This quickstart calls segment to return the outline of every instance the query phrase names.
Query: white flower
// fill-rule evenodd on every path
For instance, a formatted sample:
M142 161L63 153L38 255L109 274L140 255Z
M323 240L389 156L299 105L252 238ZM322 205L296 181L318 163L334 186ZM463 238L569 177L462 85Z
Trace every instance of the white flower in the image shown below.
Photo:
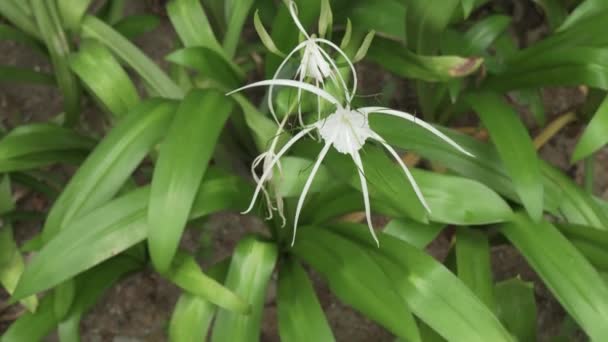
M290 1L289 6L290 13L295 24L305 39L300 43L289 53L276 70L272 80L278 79L279 75L292 57L301 50L304 49L303 54L298 67L294 76L301 82L305 82L306 78L310 78L316 87L324 86L326 77L335 83L337 87L344 90L346 101L350 102L354 96L357 86L356 72L354 66L346 54L335 44L327 39L315 37L308 34L299 20L297 14L297 7L294 1ZM350 92L345 80L335 62L332 58L319 44L325 45L339 53L345 59L352 73L353 85ZM268 106L271 114L277 123L279 123L274 107L273 98L273 85L269 87L268 102ZM301 90L298 88L297 100L298 104L298 117L300 125L304 125L302 115L300 103L301 97Z
M377 141L394 157L411 183L418 198L429 213L430 209L412 175L395 150L380 136L370 128L368 119L369 115L375 113L395 116L412 122L426 129L461 152L470 156L473 156L461 147L457 143L429 124L407 113L383 107L365 107L357 109L350 109L350 100L345 107L332 95L320 88L300 81L273 79L253 83L228 93L227 95L252 87L265 86L287 86L310 92L334 105L336 109L332 114L309 125L303 125L302 130L295 135L275 154L273 146L271 155L265 155L266 159L272 155L271 161L264 165L264 170L261 177L256 177L257 185L250 206L244 213L251 211L260 192L265 192L264 184L272 175L273 167L278 164L281 157L299 140L316 129L324 142L324 146L321 150L301 193L297 204L294 222L294 230L292 246L294 242L300 213L303 206L305 198L315 176L323 160L332 146L340 153L350 155L358 171L361 185L367 222L370 232L377 244L379 243L372 226L369 194L365 177L365 172L359 152L369 138Z

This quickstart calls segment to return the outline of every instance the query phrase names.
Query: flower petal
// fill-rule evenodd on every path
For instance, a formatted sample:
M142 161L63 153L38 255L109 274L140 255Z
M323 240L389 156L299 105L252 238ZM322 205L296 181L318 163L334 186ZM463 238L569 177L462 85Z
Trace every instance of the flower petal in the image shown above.
M263 187L264 183L271 174L274 166L279 160L279 158L283 156L291 146L292 146L299 140L316 127L310 126L304 129L290 139L274 157L268 167L264 172L257 183L257 185L249 207L241 214L245 214L249 212L253 209L255 202L259 194Z
M337 106L341 107L340 102L334 97L330 94L324 90L307 83L292 80L278 79L273 80L265 80L257 82L252 83L232 91L229 92L225 95L230 95L237 92L250 88L262 86L287 86L305 90L314 94Z
M355 68L351 61L344 51L338 46L332 42L326 39L322 38L314 38L313 41L323 43L328 45L331 47L344 57L350 68L353 76L353 86L352 91L348 100L349 104L351 102L354 97L356 93L358 79L357 81L357 76Z
M299 217L306 196L317 172L323 160L330 149L332 142L328 140L325 144L318 157L305 184L298 200L295 216L294 223L294 230L292 240L292 246L294 245Z
M373 238L378 246L379 248L379 241L376 235L372 224L371 217L371 211L369 197L369 193L366 180L362 162L359 153L355 150L351 155L356 166L358 170L358 174L360 179L362 192L363 194L364 204L366 216L368 227Z

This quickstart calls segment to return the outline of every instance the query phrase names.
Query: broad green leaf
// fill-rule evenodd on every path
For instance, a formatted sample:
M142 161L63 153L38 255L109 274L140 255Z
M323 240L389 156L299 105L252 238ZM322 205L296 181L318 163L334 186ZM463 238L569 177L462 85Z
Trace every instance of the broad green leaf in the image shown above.
M150 229L148 233L148 244L153 265L162 273L167 271L175 254L199 185L211 158L218 138L232 109L232 102L222 94L212 90L192 90L181 103L161 145L152 180L148 212L148 222Z
M483 304L459 279L441 264L421 250L401 240L394 238L383 233L379 234L380 248L370 239L367 232L358 225L342 225L331 228L341 235L357 244L358 255L365 254L369 255L376 261L391 280L395 289L407 303L413 313L447 340L468 341L514 341L511 336L500 323L488 307ZM310 229L309 233L319 235L321 230L317 231Z
M476 225L500 222L507 220L513 212L503 199L493 191L482 184L473 180L460 177L440 174L416 169L411 169L412 174L416 180L431 210L429 214L430 220L447 224L466 225Z
M536 323L537 322L535 292L533 283L525 282L516 278L497 283L494 290L497 304L497 315L509 331L520 341L537 341L536 334Z
M13 228L8 219L0 230L0 283L9 295L13 293L22 274L24 269L24 261L20 251L14 239L13 232ZM8 176L4 176L0 184L0 216L10 211L14 210L14 204L10 187L10 180ZM37 296L31 296L20 301L30 312L34 312L38 304Z
M326 229L307 226L300 229L293 251L296 255L307 263L316 271L321 273L327 281L333 293L342 301L381 325L397 336L410 341L420 341L418 330L413 317L406 304L395 290L394 285L386 274L372 257L363 251L361 247L345 239L337 237ZM364 230L369 235L367 228L357 227Z
M313 287L304 269L298 262L292 258L282 264L279 272L278 299L279 334L282 341L300 341L304 342L311 341L336 341L314 291Z
M113 25L117 32L130 39L133 39L153 30L158 27L161 22L160 18L154 15L144 14L139 15L133 15L123 18L115 24Z
M54 314L53 305L53 294L49 294L42 299L38 308L35 313L26 313L18 318L1 337L2 342L42 341L57 325L59 323Z
M225 286L249 302L252 311L246 315L220 309L217 315L211 340L220 342L225 341L258 341L260 334L260 327L267 286L275 266L278 254L276 247L273 243L262 242L252 237L246 237L237 244L225 282Z
M476 71L482 65L483 59L476 57L442 56L427 56L415 54L407 49L399 43L380 37L376 37L367 54L369 59L401 77L412 78L432 82L444 82L454 78L467 76Z
M116 117L122 117L134 106L140 101L139 96L135 87L128 75L119 63L109 51L100 43L94 40L84 40L80 46L80 51L72 55L70 59L70 65L72 69L89 89L96 99L98 99L107 110Z
M247 98L240 94L235 94L231 96L239 105L243 113L244 118L247 125L250 129L258 150L267 150L276 134L278 124L258 110ZM280 146L289 139L289 134L284 134L286 140L280 142Z
M411 220L403 219L393 219L384 227L383 232L388 235L404 241L420 249L423 249L434 240L444 227L442 224L423 224Z
M148 57L130 41L102 21L92 16L86 16L81 26L83 36L93 38L101 42L137 72L155 92L164 97L176 99L181 99L184 95L183 91Z
M0 82L5 83L29 83L47 85L55 85L55 80L53 75L43 72L20 67L6 66L0 66Z
M407 43L413 51L423 54L435 53L439 45L440 37L442 32L446 28L458 7L460 0L448 0L437 2L422 0L411 0L407 2L406 11L406 25Z
M17 299L48 289L118 254L145 239L148 229L146 215L146 208L150 188L144 187L122 196L74 220L41 249L39 253L27 266L13 297ZM209 169L206 174L193 205L190 218L195 219L222 210L241 210L248 203L252 191L248 184L243 182L240 178Z
M581 254L554 226L547 222L534 223L522 214L518 214L513 217L513 222L502 226L501 231L514 245L527 260L565 309L579 324L592 340L601 340L604 336L608 336L608 327L605 323L608 319L608 289L606 284L593 267Z
M82 19L89 6L90 6L93 0L56 0L59 13L64 24L66 29L77 32L79 28Z
M216 310L216 306L200 297L183 291L175 306L169 325L169 341L176 342L199 342L204 340ZM208 275L219 282L223 282L228 268L224 269L224 262L217 263L208 271Z
M78 165L87 157L88 153L83 151L71 150L67 150L65 151L51 151L40 153L29 154L25 156L0 161L0 172L11 172L35 169L57 163L65 163L71 165Z
M530 216L536 221L540 220L543 212L543 191L542 174L534 146L525 126L519 119L517 113L511 108L497 95L487 92L468 94L467 100L479 116L484 126L488 129L491 138L512 180L516 191Z
M70 52L70 45L61 25L61 21L55 1L35 0L31 0L30 3L39 29L49 51L57 83L62 92L64 107L66 114L65 121L66 125L73 125L77 124L80 111L80 92L79 85L76 78L71 72L69 66L68 59Z
M583 0L575 9L565 20L563 24L559 27L559 31L564 31L569 29L581 22L590 20L590 17L597 13L608 9L608 3L602 0Z
M608 137L605 132L608 132L608 97L606 97L597 110L577 144L572 156L572 162L576 162L590 155L599 149L608 142Z
M43 233L43 241L48 241L75 218L82 215L99 206L112 198L151 149L163 136L175 110L175 104L160 100L151 100L143 103L134 108L99 144L77 171L51 209L48 216Z
M254 0L226 0L224 3L226 16L227 28L223 41L223 48L226 52L226 55L233 58L236 52L238 43L242 40L243 26L251 8L254 3Z
M492 15L474 24L466 33L465 38L469 44L469 50L463 53L466 55L471 54L479 54L484 52L509 26L511 22L511 18L503 15Z
M299 196L301 193L305 183L309 176L312 169L313 161L303 158L289 156L281 159L281 170L275 170L273 177L278 180L277 184L279 193L282 197L288 197ZM318 170L312 183L309 190L310 195L323 189L326 184L332 182L333 180L326 168L321 166Z
M464 284L470 288L488 308L494 310L496 306L493 281L492 276L492 270L490 262L490 249L487 236L484 232L475 230L465 227L458 227L456 235L456 258L457 274Z
M24 9L19 7L26 3L24 1L16 0L4 0L0 2L0 13L5 19L9 21L14 25L21 30L34 37L40 39L40 33L37 25L31 13L27 13Z
M224 90L230 90L239 86L245 78L243 72L238 69L234 64L228 63L219 55L213 50L206 47L189 47L175 51L166 57L167 60L176 64L194 69L200 72L202 77L209 78L224 88Z
M175 258L175 262L172 268L167 274L167 278L184 290L220 307L241 314L248 314L250 310L249 304L242 299L237 295L223 286L211 277L203 273L196 261L193 257L185 253L178 253Z
M337 17L344 11L344 16L352 21L354 31L365 32L374 30L384 35L400 41L406 41L406 21L407 5L404 1L384 0L378 0L376 1L343 1L336 3L338 1L331 1L331 4ZM380 16L384 20L377 20ZM339 7L342 2L342 8Z
M600 271L605 272L608 270L608 232L586 226L567 224L560 224L556 226L580 252Z
M203 8L198 0L171 0L167 6L167 11L170 19L180 39L186 47L202 46L210 49L225 57L225 52L216 38L205 12Z

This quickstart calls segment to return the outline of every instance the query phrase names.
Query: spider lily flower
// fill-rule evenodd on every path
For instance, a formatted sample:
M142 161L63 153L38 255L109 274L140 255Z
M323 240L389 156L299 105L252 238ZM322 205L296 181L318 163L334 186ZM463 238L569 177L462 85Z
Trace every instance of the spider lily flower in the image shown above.
M344 51L338 46L327 39L308 34L299 20L297 13L297 7L294 1L290 1L289 6L289 10L292 18L295 24L305 39L300 43L286 56L277 69L274 74L272 80L276 80L284 68L294 55L304 49L299 65L296 71L295 76L299 82L304 82L307 78L312 80L314 84L317 88L325 85L325 79L329 78L339 89L343 89L345 98L347 102L351 101L355 94L357 86L357 81L356 72L354 66ZM344 58L351 70L353 81L352 89L349 91L348 87L336 63L332 58L320 45L325 45L334 50ZM268 106L271 114L277 123L279 123L274 107L273 100L273 91L274 87L272 84L269 89L268 98ZM301 103L301 89L297 88L298 117L300 125L304 125L300 103ZM319 117L320 119L320 101L318 98Z
M324 146L321 150L306 181L296 207L292 245L295 241L299 216L307 194L314 178L323 160L332 146L339 153L350 155L357 169L360 180L367 223L371 234L379 246L379 242L374 231L371 219L371 212L368 189L363 164L359 152L368 140L373 140L381 144L398 163L412 186L417 197L427 211L431 211L420 189L412 175L395 150L380 135L373 131L369 125L369 114L381 114L395 116L407 120L424 128L462 153L472 157L472 155L451 139L431 125L408 113L384 107L364 107L351 110L349 101L345 106L331 94L320 88L303 82L291 80L273 79L253 83L232 91L228 95L248 88L262 86L287 86L310 92L327 101L336 108L333 113L309 125L304 125L301 130L295 135L276 153L272 152L272 158L265 168L261 177L256 178L257 185L249 207L243 213L251 211L260 192L265 192L264 183L271 177L273 168L293 145L315 129L324 142Z

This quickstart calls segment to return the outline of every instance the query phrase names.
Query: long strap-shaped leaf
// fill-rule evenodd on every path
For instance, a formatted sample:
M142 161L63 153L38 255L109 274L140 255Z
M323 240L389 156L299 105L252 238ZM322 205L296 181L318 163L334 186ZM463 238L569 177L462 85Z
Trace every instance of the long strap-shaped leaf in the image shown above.
M150 150L162 138L175 110L175 103L159 100L152 100L140 104L105 137L78 170L51 209L48 216L43 233L43 240L47 242L75 218L99 206L113 197Z
M579 324L592 340L601 340L608 336L608 287L595 269L581 254L554 226L547 222L535 223L522 214L518 214L513 217L513 222L502 226L501 231L517 248L540 276L548 287L567 311Z
M108 259L145 239L148 229L146 214L147 200L149 196L149 188L145 187L131 192L104 205L73 221L40 250L39 254L27 266L14 294L14 299L20 299L31 294L46 290ZM241 210L248 202L252 191L249 185L235 176L227 175L217 171L209 170L200 188L191 211L190 218L195 219L223 209Z
M260 241L252 237L247 237L239 242L232 257L231 263L225 283L225 286L249 302L251 306L251 312L247 315L228 311L221 309L217 315L213 330L212 341L217 342L224 342L259 341L260 328L266 293L268 284L276 263L278 252L275 244Z
M333 227L338 234L356 243L360 252L362 247L365 253L374 258L391 280L397 291L407 303L412 312L446 339L457 341L514 341L511 336L494 315L458 278L425 252L403 241L384 234L379 234L380 248L378 248L365 232L360 225L342 225ZM318 234L318 230L310 229L311 234Z
M29 83L47 85L55 85L55 80L53 75L47 73L26 68L17 67L9 66L0 66L0 82L7 83Z
M123 116L140 101L139 96L135 87L128 75L119 63L106 47L94 40L85 40L81 43L79 52L72 55L70 59L70 65L72 69L86 85L94 97L99 100L102 104L114 117L118 118Z
M290 259L282 265L279 272L278 301L279 333L282 341L306 342L309 341L326 341L330 342L335 340L325 316L320 305L308 276L303 268L295 259Z
M467 100L475 110L485 126L489 130L491 138L512 180L516 191L529 214L535 220L540 220L543 212L543 189L542 176L537 156L531 139L526 129L514 110L507 105L499 96L491 93L475 93L468 96Z
M92 16L86 16L83 21L81 29L84 36L94 38L101 42L131 67L144 79L153 90L161 96L175 99L179 99L185 96L183 92L156 64L131 42L102 21Z
M157 269L162 272L167 271L175 254L199 185L211 158L218 138L232 108L232 102L221 93L211 90L193 90L184 99L177 110L175 117L161 146L152 181L148 212L149 231L148 240L152 261Z
M63 30L61 22L55 1L37 0L32 0L31 3L34 15L43 38L49 51L55 74L59 87L63 93L66 116L65 123L68 125L73 125L77 123L80 110L80 89L76 78L69 68L68 59L70 51L70 47L66 36Z

